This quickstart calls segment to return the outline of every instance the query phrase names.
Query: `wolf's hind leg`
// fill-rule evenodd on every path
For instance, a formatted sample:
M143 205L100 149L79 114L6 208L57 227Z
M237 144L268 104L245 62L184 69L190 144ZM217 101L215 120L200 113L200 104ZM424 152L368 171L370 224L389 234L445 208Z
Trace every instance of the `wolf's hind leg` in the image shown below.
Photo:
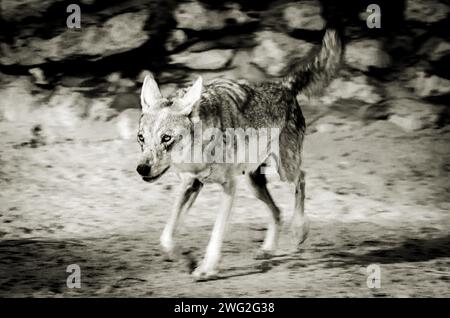
M280 211L269 192L267 188L267 180L264 174L261 174L260 169L258 169L254 172L249 174L248 177L249 183L254 193L257 198L265 203L269 210L271 215L266 234L263 244L260 251L256 256L256 258L265 258L270 257L272 253L276 250L278 242L279 234L281 225L280 216Z
M294 241L297 247L305 241L308 235L309 231L309 220L305 213L304 209L305 191L305 173L301 169L297 182L295 186L295 205L293 214L291 222L291 229L294 237Z
M194 178L190 178L183 180L180 190L179 196L173 208L172 212L168 221L164 229L160 238L160 243L170 260L175 257L175 246L173 238L175 232L178 224L179 220L181 214L186 212L191 207L198 195L203 185L198 179Z

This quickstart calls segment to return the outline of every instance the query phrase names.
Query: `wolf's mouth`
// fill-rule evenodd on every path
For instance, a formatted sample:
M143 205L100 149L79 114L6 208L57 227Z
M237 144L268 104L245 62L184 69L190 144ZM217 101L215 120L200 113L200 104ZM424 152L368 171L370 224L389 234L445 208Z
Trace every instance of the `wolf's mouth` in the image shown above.
M170 167L170 166L166 168L161 172L161 173L156 176L146 176L142 177L143 180L147 182L152 182L156 180L162 176Z

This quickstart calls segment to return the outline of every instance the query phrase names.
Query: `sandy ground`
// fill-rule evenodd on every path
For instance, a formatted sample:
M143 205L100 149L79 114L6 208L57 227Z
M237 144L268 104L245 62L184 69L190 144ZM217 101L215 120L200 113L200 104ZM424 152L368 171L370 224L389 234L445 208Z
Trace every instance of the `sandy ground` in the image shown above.
M450 297L450 182L450 131L445 129L406 133L387 122L362 123L349 121L346 125L339 125L327 132L314 132L308 135L305 146L305 169L307 173L307 192L306 209L311 221L310 235L301 252L293 252L288 230L283 231L278 254L271 260L257 260L253 257L262 241L268 216L261 203L254 198L244 182L240 182L231 224L224 245L220 276L218 280L194 283L189 274L190 269L200 258L208 241L220 195L219 186L207 185L185 219L176 239L184 252L178 261L168 262L159 249L159 236L176 193L177 179L169 173L154 184L143 183L135 171L139 148L134 139L110 138L111 124L88 124L83 137L49 144L35 148L20 144L30 139L29 127L15 123L0 122L0 296L63 297L134 297L138 296L151 297L385 297ZM269 187L283 211L283 219L288 220L293 208L293 186L275 181ZM66 266L77 263L81 268L81 289L66 288ZM371 289L366 286L367 274L366 269L369 264L378 264L381 269L381 289ZM328 116L317 123L333 121L333 117Z

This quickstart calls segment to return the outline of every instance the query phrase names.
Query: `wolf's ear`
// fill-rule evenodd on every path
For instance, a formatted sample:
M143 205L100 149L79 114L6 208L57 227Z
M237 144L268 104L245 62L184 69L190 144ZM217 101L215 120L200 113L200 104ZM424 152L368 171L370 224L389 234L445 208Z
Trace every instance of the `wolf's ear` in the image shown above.
M146 111L155 104L156 101L162 98L162 96L159 89L157 84L152 75L147 75L144 80L141 92L141 101L142 111Z
M196 106L200 100L203 86L203 80L201 76L198 77L198 78L192 86L185 94L181 100L182 102L182 108L181 113L187 116L191 114Z

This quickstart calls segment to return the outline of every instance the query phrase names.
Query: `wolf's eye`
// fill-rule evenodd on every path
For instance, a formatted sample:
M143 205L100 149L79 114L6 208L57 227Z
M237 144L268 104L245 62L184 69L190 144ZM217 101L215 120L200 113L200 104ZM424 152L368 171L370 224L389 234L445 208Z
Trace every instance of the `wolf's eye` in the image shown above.
M139 141L143 143L144 141L144 136L140 133L139 132L138 136L137 136Z
M162 142L165 143L169 142L172 138L171 136L164 134L161 139Z

